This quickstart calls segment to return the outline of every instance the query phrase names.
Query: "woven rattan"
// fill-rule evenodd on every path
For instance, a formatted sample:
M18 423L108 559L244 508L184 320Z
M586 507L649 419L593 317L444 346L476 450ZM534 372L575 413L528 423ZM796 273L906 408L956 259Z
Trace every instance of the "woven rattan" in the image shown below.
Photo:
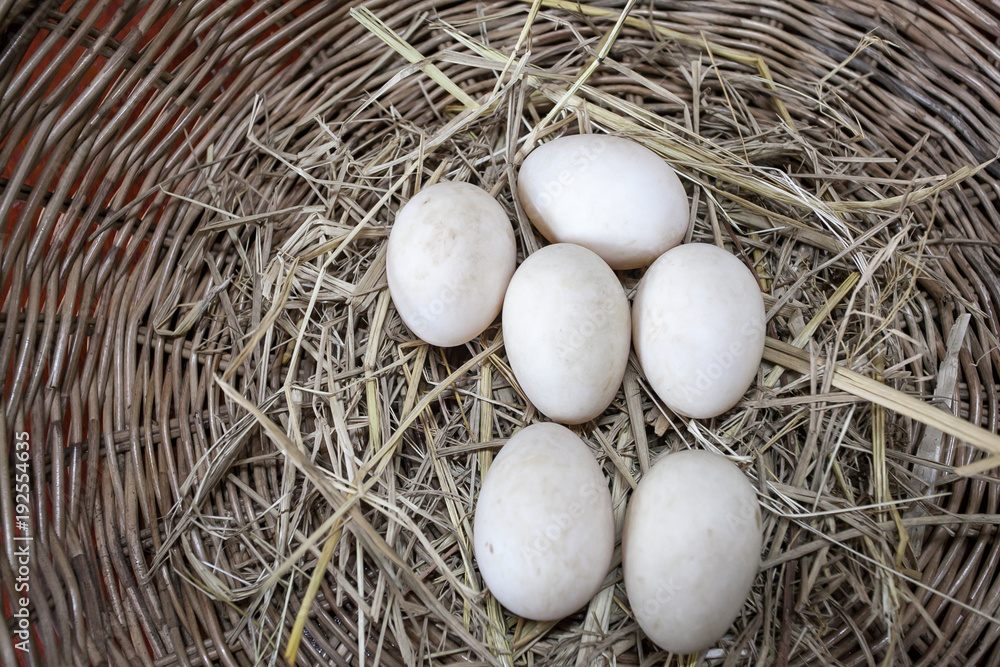
M651 145L683 174L692 200L692 239L724 245L755 268L766 296L771 340L759 383L733 413L710 422L689 422L663 409L632 362L616 401L601 418L579 429L606 469L620 520L630 485L662 452L693 445L732 454L758 486L765 509L763 570L732 632L699 659L713 665L1000 665L1000 488L987 464L970 479L953 468L982 460L981 450L897 411L876 390L884 385L996 433L1000 358L1000 168L991 162L1000 146L1000 12L994 3L969 0L758 0L541 2L381 1L354 10L340 2L66 1L0 0L0 279L0 382L5 400L0 415L1 665L284 665L289 644L298 642L298 664L348 665L515 664L695 664L657 651L631 619L618 565L591 607L557 624L531 624L507 615L483 590L470 547L471 514L484 467L514 428L538 419L506 366L498 324L468 345L445 351L416 342L393 310L384 278L384 246L393 213L418 186L440 179L467 180L491 189L512 216L522 257L542 244L511 195L517 164L534 142L563 132L619 132ZM20 581L29 583L30 640L18 648ZM26 578L18 558L30 543ZM631 291L640 272L621 275Z

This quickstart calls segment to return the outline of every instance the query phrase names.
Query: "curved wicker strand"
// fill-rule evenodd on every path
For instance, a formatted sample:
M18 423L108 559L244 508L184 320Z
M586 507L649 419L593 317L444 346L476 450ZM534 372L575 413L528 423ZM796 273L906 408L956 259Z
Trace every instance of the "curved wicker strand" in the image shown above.
M518 390L502 352L491 352L498 327L465 348L444 351L417 345L385 296L384 245L393 210L417 188L438 178L468 180L491 189L512 215L522 251L540 243L512 197L508 164L525 138L595 54L625 1L595 1L591 12L543 1L511 70L525 76L496 84L501 62L521 39L533 3L373 0L364 6L427 59L411 66L351 15L343 3L139 0L66 2L0 0L0 281L0 382L5 400L0 415L0 587L14 613L20 538L30 532L30 652L37 664L249 665L282 658L337 499L351 496L359 471L378 469L342 534L303 627L298 664L403 665L458 661L493 664L648 664L663 657L633 624L619 576L585 611L551 627L519 623L485 593L468 542L475 491L496 445L537 415ZM659 0L639 4L582 91L591 108L572 99L551 131L613 131L587 108L628 117L637 137L653 138L689 183L693 240L730 244L759 271L773 314L768 335L791 341L862 260L872 273L821 322L806 347L997 433L1000 356L1000 167L996 164L918 204L906 198L944 176L994 159L1000 146L1000 16L990 5L968 1ZM774 388L751 393L731 417L695 425L665 413L637 374L607 413L584 429L622 507L630 484L606 452L637 476L640 461L680 446L725 444L744 459L762 494L768 562L731 634L705 657L713 665L1000 664L1000 544L995 523L976 519L1000 510L1000 490L992 473L961 479L949 470L981 459L975 449L831 388L818 368L813 377L786 372ZM711 170L685 155L738 156L779 179L784 192L860 204L841 215L841 237L803 207L759 197L737 163ZM225 374L233 388L287 432L313 466L294 468L255 421L215 381ZM419 68L428 62L475 101L499 89L498 102L475 118ZM0 663L20 661L16 619L9 619L0 637ZM19 472L30 479L29 531L18 525ZM408 418L383 468L367 464ZM894 196L905 204L891 212L866 205ZM30 457L18 459L19 434L28 434ZM442 382L478 354L483 357L447 385ZM455 619L484 649L455 635Z

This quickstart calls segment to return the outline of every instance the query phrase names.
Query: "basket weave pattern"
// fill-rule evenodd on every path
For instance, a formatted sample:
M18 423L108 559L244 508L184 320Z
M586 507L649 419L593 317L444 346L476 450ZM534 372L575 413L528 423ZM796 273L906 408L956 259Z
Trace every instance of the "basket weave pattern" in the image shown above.
M295 585L260 599L261 583L304 537L282 534L283 516L309 506L300 530L315 531L326 518L312 509L345 501L308 485L285 483L311 463L293 464L251 413L221 389L221 378L286 429L285 366L295 354L295 334L271 307L284 284L245 257L274 258L329 192L327 182L354 178L367 186L331 209L350 230L400 177L408 162L371 176L345 160L324 168L328 156L389 144L393 127L440 128L462 108L455 98L385 46L337 2L0 1L0 195L2 295L0 453L0 581L11 610L16 599L15 433L30 434L32 654L39 664L243 665L282 654L323 541L304 551ZM609 55L630 70L599 67L587 85L702 133L764 147L748 157L756 164L808 174L800 144L824 145L827 157L840 153L843 178L832 197L865 200L907 196L923 182L992 160L1000 141L1000 13L991 5L964 0L860 2L852 0L659 0L636 3L634 14L692 39L675 39L627 24ZM771 522L765 574L721 661L727 664L876 664L889 654L893 664L1000 664L1000 597L1000 547L994 518L928 526L906 574L950 598L899 582L896 602L868 598L874 571L847 562L834 574L813 567L812 536ZM997 386L1000 363L1000 169L992 164L879 228L887 239L908 225L927 262L914 277L915 297L891 316L899 335L888 345L883 367L906 371L890 381L996 433L1000 423ZM422 546L398 538L405 527L365 508L373 533L336 550L306 623L299 664L368 664L397 665L496 660L498 644L482 620L463 621L463 600L445 596ZM334 443L353 442L359 458L392 439L410 386L407 363L392 371L390 350L407 349L409 334L388 307L380 252L390 217L383 211L346 246L318 301L329 305L329 338L305 341L334 350L328 370L303 363L296 380L340 382L345 438L329 423ZM442 21L507 54L518 41L531 2L374 1L364 5L426 57L457 46ZM531 65L577 75L613 21L547 7L531 33ZM546 636L536 661L567 665L613 653L621 664L644 664L656 647L636 642L637 628L609 601L610 633L583 652L579 641ZM422 494L471 494L468 478L445 490L409 442L386 476L434 480L437 488L379 486L384 501L449 512ZM960 479L939 472L939 506L953 515L976 517L998 513L1000 487L986 478ZM728 62L694 86L679 71L707 72L714 62L700 39L764 60L781 93L764 93L754 65ZM437 60L440 71L474 99L491 93L497 72L473 67L472 56ZM509 422L481 434L457 413L438 417L439 445L457 447L509 435ZM910 469L925 430L888 416L890 465ZM462 174L488 173L496 184L507 168L489 146L503 141L505 127L485 129ZM426 378L437 383L471 359L495 354L488 339L465 356L435 357ZM843 250L829 237L804 227L790 236L820 260ZM950 467L980 456L965 444L945 436L939 461ZM0 628L0 665L22 661L10 623ZM753 133L784 132L777 98L802 136L754 143ZM441 528L445 570L468 566ZM289 305L305 313L311 289L288 281ZM862 552L872 526L847 526L843 539ZM351 465L324 460L327 442L305 441L314 465ZM803 579L819 576L818 603L798 598ZM401 562L371 557L371 543L391 543ZM950 346L954 368L948 395L940 395ZM823 107L801 92L823 79ZM486 386L511 388L498 364ZM402 140L386 153L386 162L413 147ZM317 118L330 128L328 145L318 141ZM625 2L592 2L616 16ZM331 233L320 241L333 251L345 237ZM298 178L289 165L310 165L310 178ZM870 221L856 218L852 235L863 236ZM472 401L484 379L462 385ZM508 648L522 657L532 638ZM290 548L276 555L265 550L281 541ZM948 339L956 325L966 334L955 344ZM887 627L885 606L899 611Z

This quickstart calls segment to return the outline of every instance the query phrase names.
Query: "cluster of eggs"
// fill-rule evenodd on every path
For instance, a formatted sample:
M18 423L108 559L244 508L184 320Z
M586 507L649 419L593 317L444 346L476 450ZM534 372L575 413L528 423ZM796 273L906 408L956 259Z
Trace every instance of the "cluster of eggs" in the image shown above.
M389 237L386 264L390 294L401 319L419 338L438 346L462 345L482 333L500 313L507 356L517 382L532 405L554 422L577 425L596 418L610 405L621 384L632 344L645 377L662 402L676 413L697 419L720 415L738 402L757 375L764 344L764 303L754 274L733 255L711 244L681 243L688 227L689 203L677 173L652 151L627 139L604 135L577 135L558 138L532 151L519 170L517 194L527 216L550 243L517 265L513 228L501 205L484 190L468 183L440 183L421 190L398 212ZM629 501L622 534L622 563L626 590L635 619L652 641L677 654L707 649L722 636L739 613L759 567L761 543L760 512L753 487L739 468L723 457L701 450L664 455L641 479ZM513 613L538 621L557 620L582 608L605 584L615 548L615 525L611 496L604 475L587 445L569 429L557 423L537 423L520 430L503 446L483 480L474 518L474 550L481 573L492 594ZM645 268L631 307L615 270Z

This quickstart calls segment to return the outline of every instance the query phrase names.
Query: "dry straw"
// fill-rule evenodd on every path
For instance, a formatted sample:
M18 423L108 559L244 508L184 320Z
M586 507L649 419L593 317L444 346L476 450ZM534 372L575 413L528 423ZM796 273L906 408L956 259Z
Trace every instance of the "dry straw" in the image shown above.
M874 9L860 3L617 2L371 3L354 7L299 2L122 4L4 4L0 110L0 215L11 221L3 244L4 313L0 368L8 392L3 431L30 431L34 445L33 652L56 664L574 665L996 664L1000 659L1000 554L997 487L1000 266L995 152L1000 142L996 19L984 8L933 2L918 12L902 1ZM765 551L760 575L738 621L719 646L700 656L667 656L645 640L632 619L617 556L606 586L583 611L559 623L533 623L508 615L484 589L470 545L475 496L495 453L516 429L538 419L507 364L499 325L459 349L434 349L414 339L395 313L385 283L385 241L395 212L415 191L441 180L471 181L494 193L513 219L522 257L543 245L511 194L520 160L539 142L573 132L609 132L632 138L656 151L682 174L691 197L690 240L721 244L757 274L768 309L768 341L759 383L732 413L704 423L679 418L661 406L632 359L620 394L602 417L579 428L609 478L619 525L630 490L660 455L691 446L728 454L754 480L764 511ZM10 461L0 460L3 544L14 544ZM9 600L15 575L5 552L0 575ZM17 664L11 643L0 635L0 664ZM630 293L640 273L620 274Z

